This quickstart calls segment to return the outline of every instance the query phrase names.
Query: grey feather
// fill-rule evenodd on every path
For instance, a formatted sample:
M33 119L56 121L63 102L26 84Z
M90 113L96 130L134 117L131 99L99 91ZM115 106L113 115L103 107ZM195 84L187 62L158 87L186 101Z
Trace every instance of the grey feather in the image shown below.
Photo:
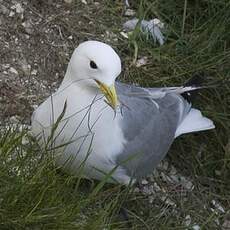
M178 94L173 93L169 90L163 89L146 89L139 87L118 83L116 85L119 98L122 104L122 115L121 127L125 138L127 142L124 147L124 151L119 154L116 160L118 164L122 165L125 169L128 175L137 178L142 177L151 172L156 165L164 158L170 147L174 139L176 130L183 116L190 109L190 105ZM155 95L152 99L151 94Z

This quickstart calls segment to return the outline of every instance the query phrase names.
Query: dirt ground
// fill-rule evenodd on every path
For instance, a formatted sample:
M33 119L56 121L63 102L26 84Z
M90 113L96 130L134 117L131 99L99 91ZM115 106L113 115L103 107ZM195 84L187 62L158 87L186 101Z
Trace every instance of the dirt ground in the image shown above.
M56 88L62 79L69 59L73 50L81 41L90 39L111 40L116 43L117 38L106 32L98 17L104 9L98 1L87 5L80 1L76 3L71 1L31 0L18 1L12 0L0 0L0 109L0 121L10 120L14 122L19 121L29 123L31 114L35 107ZM121 6L118 10L122 14L122 1ZM97 17L97 22L93 19Z
M145 86L153 86L152 82L161 85L180 84L197 70L205 70L211 80L222 79L222 74L226 79L229 75L229 40L223 43L223 52L220 48L219 42L227 37L229 32L223 27L224 33L215 21L214 12L210 17L210 21L213 20L209 30L207 20L196 30L182 38L172 30L171 40L160 50L152 50L147 47L143 56L147 56L148 62L138 73L135 68L129 68L134 56L129 46L129 41L120 34L123 24L129 17L124 15L124 0L115 1L71 0L0 0L0 126L6 122L30 124L30 118L34 109L58 87L64 76L67 65L74 48L82 41L95 39L108 43L114 47L123 60L123 80L131 79L132 83L143 81ZM156 171L146 180L142 181L143 188L136 188L137 192L141 189L145 202L147 196L150 214L155 221L159 209L168 216L172 215L173 220L178 217L188 222L201 223L206 223L207 219L214 224L209 226L216 226L214 217L218 214L229 227L229 220L224 221L225 212L216 200L220 199L229 211L229 185L228 181L229 163L229 93L227 83L224 89L220 88L215 91L207 92L200 98L201 109L215 121L217 133L207 133L185 137L172 148L171 152L175 157L173 162L175 167L168 164L167 159L159 167L161 171ZM181 8L181 15L175 23L179 29L183 13L183 2ZM174 201L168 198L168 194L175 198L179 212L172 213L176 206ZM138 203L135 209L146 209L146 202ZM197 8L199 20L208 14L203 15L203 8ZM177 17L170 16L173 10L165 8L166 15L176 20ZM186 171L186 175L190 175L193 180L182 175L180 171ZM133 8L137 11L134 1L130 0ZM175 4L175 15L180 1ZM186 30L194 28L188 24ZM211 29L217 24L214 33ZM160 186L154 181L159 178L159 182ZM160 194L159 199L155 194ZM211 207L207 210L204 206ZM225 25L222 21L219 25ZM181 170L177 172L177 166ZM203 4L209 2L204 0ZM162 222L162 227L166 223ZM129 203L133 204L133 200Z

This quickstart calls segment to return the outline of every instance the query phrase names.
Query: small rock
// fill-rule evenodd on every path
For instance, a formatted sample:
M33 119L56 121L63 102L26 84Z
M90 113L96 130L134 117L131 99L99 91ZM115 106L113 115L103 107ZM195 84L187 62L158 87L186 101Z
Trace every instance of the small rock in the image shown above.
M8 69L10 66L10 64L2 64L2 68L4 69Z
M18 44L18 38L15 38L15 44Z
M135 11L131 9L127 9L124 14L124 15L129 17L130 16L134 16L136 12Z
M13 17L15 14L15 12L14 11L10 11L9 16L9 17Z
M164 28L164 23L161 22L158 18L154 18L153 21L154 25L158 26L161 30L162 29Z
M34 110L38 108L38 106L39 105L35 104L33 105L32 106L32 107Z
M192 182L190 181L188 181L182 185L188 190L193 190L194 186Z
M160 175L163 181L166 182L168 181L168 179L165 173L163 172L161 172Z
M219 211L223 213L225 213L225 210L224 209L217 201L213 200L211 202L215 208Z
M31 24L30 20L28 20L24 22L23 21L22 25L25 29L25 31L29 34L33 34L33 31L34 33L32 22Z
M26 145L29 144L29 139L25 136L23 136L22 139L22 145Z
M10 72L15 74L18 75L18 72L15 68L11 67L9 69Z
M171 166L170 173L168 174L173 175L175 175L177 172L176 168L173 166Z
M153 185L155 191L158 192L162 191L161 190L161 189L155 181Z
M10 117L10 122L16 124L19 122L18 116L14 116Z
M70 4L72 3L72 0L64 0L65 3Z
M184 222L186 226L189 226L191 223L191 216L190 215L186 215L185 220Z
M82 3L86 5L87 5L87 1L85 0L81 0Z
M137 186L134 190L135 193L139 193L140 191L140 190Z
M19 3L18 2L15 6L16 13L20 14L24 12L24 10L21 4Z
M154 170L153 171L153 178L156 177L154 178L158 178L160 175L159 171L156 169Z
M152 204L155 199L155 196L151 196L153 195L149 196L149 203Z
M169 163L166 161L164 161L163 164L163 168L166 172L168 169Z
M195 225L191 227L193 228L191 229L196 230L200 230L202 228L198 225Z
M31 69L31 65L27 63L27 62L24 58L20 60L19 63L21 67L23 72L24 72L25 75L30 75Z
M141 182L142 185L147 185L148 183L149 182L145 179L144 178Z
M162 196L161 199L165 204L176 207L176 203L172 201L172 200L165 196Z
M122 31L122 32L119 33L125 38L128 39L128 34Z
M37 75L37 72L39 72L35 69L31 71L31 75Z
M136 61L136 67L138 67L138 68L144 65L146 65L147 61L147 57L145 56L141 58Z
M148 186L144 186L143 191L142 189L143 194L148 195L150 195L154 193L153 186L149 186L148 188Z

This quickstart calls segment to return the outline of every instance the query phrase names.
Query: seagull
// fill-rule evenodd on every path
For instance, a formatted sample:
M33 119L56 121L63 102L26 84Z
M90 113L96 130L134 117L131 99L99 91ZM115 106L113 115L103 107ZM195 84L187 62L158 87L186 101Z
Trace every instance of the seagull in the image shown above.
M72 175L81 176L89 179L104 180L111 183L129 184L138 181L150 173L166 155L174 139L185 133L207 130L216 128L211 120L203 116L199 110L195 109L187 98L200 87L191 84L179 87L149 88L144 88L115 81L121 72L121 61L118 55L112 47L99 41L87 41L82 43L75 49L69 62L65 76L59 88L35 110L32 116L32 133L38 140L39 144L54 154L56 164Z

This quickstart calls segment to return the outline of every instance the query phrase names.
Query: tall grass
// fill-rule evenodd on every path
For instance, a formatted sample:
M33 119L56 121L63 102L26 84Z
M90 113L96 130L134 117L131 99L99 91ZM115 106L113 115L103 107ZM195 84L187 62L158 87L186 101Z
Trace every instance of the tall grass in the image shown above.
M63 173L55 166L53 156L40 148L36 142L30 136L26 130L19 131L14 128L8 128L8 130L4 128L1 132L0 137L0 181L1 185L0 190L0 229L101 229L107 225L114 214L118 212L119 200L121 193L120 187L109 187L100 192L101 183L95 184L89 181L78 184L78 178Z
M129 2L137 12L136 17L150 19L157 17L166 23L166 32L167 42L161 47L155 45L144 37L139 35L137 30L127 41L119 35L120 29L127 18L122 16L122 2L106 1L101 1L99 11L93 3L85 6L77 2L73 6L71 17L67 23L57 17L59 25L66 33L75 36L81 40L86 39L102 39L101 34L106 30L116 33L119 39L110 43L118 49L124 63L124 71L120 80L149 87L182 85L193 73L202 72L204 80L210 83L222 82L218 87L203 92L195 104L199 108L214 121L217 128L213 131L184 136L177 140L171 149L168 158L178 171L191 177L195 187L193 191L184 193L177 190L168 190L167 196L176 203L176 208L172 208L156 196L151 204L146 196L123 188L117 185L104 185L104 182L86 181L64 173L55 166L53 157L44 149L40 148L36 141L31 138L26 129L19 131L18 127L8 128L2 127L0 134L0 229L126 229L131 228L118 214L121 206L125 208L129 216L129 221L133 229L189 229L196 223L203 229L218 229L226 219L230 204L230 146L230 89L229 82L230 74L229 70L230 52L230 4L228 0L174 1L159 0L153 1L149 0L135 1ZM146 66L138 68L133 64L134 57L147 56L148 62ZM92 27L82 25L78 28L77 23L81 17L85 17L88 24L86 12L90 15L90 19L94 20ZM225 213L217 213L213 212L212 200L218 200L225 209ZM187 215L191 216L192 222L187 228L184 221ZM75 13L76 9L81 9L85 14L80 16ZM158 178L158 183L165 189L165 183Z

